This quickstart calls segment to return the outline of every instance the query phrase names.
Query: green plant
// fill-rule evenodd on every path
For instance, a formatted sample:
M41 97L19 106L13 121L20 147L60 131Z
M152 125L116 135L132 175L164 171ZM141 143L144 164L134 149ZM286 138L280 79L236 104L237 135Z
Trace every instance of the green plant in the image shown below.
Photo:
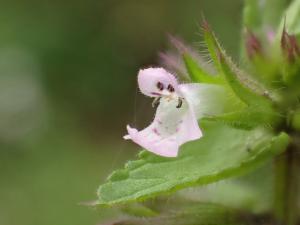
M261 224L270 223L275 224L296 225L299 221L298 193L300 189L298 173L300 166L299 156L300 148L300 49L298 43L300 32L300 0L294 0L287 6L289 2L282 0L245 0L243 34L241 56L242 65L237 65L227 54L218 41L207 21L203 20L201 28L206 46L213 64L213 69L196 53L177 39L171 39L183 60L184 68L177 64L166 63L170 69L176 70L178 74L188 73L191 82L221 85L226 91L224 111L216 115L208 114L201 118L199 123L204 132L204 138L184 144L181 148L179 156L175 158L166 158L144 151L140 152L138 160L128 162L124 169L115 171L99 189L97 205L103 207L107 206L119 208L126 215L116 224ZM213 102L207 101L206 104L224 104L224 102ZM164 55L165 60L172 56Z

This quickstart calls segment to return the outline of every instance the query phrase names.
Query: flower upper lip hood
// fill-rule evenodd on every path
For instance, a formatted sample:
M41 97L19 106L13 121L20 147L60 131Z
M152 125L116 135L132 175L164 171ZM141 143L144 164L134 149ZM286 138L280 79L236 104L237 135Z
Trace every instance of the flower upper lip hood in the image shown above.
M143 94L147 96L154 97L176 93L178 92L178 84L177 80L174 75L171 74L164 69L162 68L149 68L147 69L143 69L139 71L138 76L138 85L140 90ZM169 91L172 87L175 91Z
M138 85L141 92L145 95L150 97L154 97L156 102L159 103L153 122L146 128L140 131L127 125L128 134L124 136L124 139L130 139L147 150L161 156L170 157L175 157L178 155L179 147L186 142L198 139L202 137L202 133L199 127L197 119L201 116L201 110L197 109L201 106L201 90L205 89L202 84L178 84L176 77L162 68L149 68L138 71ZM207 85L213 88L218 85ZM203 106L204 112L205 110L205 106Z

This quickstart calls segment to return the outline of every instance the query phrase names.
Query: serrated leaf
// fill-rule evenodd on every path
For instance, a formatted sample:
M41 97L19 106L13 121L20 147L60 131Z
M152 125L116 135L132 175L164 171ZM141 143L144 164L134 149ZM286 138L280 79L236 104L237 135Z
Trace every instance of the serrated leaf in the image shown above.
M202 122L202 126L204 130L204 137L199 140L185 144L181 149L179 157L175 158L165 158L157 156L145 151L140 154L140 159L130 163L122 170L117 171L110 177L108 181L99 188L98 192L99 200L98 204L108 206L120 203L125 203L148 199L163 193L170 193L176 190L191 186L207 184L230 177L239 175L247 172L252 169L256 168L269 159L283 151L284 151L289 141L288 135L284 133L274 137L265 131L260 129L249 131L235 129L218 123L206 122Z
M195 201L208 202L223 205L223 206L237 209L251 213L257 214L261 214L270 212L273 208L274 180L273 161L270 162L258 169L250 173L245 176L223 180L218 182L201 187L195 188L186 189L179 192L179 196L187 201ZM232 193L234 193L234 198L232 198Z

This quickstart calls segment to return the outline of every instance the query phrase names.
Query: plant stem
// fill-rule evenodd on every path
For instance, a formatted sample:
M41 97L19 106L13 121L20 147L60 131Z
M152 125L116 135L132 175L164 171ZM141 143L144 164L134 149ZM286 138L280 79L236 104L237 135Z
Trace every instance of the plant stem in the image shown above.
M299 146L293 141L284 154L276 158L275 163L275 215L277 219L281 225L293 225L297 224L297 219L298 209L297 205L299 185L298 180L299 180L298 175L300 171L299 161L298 156L299 152Z

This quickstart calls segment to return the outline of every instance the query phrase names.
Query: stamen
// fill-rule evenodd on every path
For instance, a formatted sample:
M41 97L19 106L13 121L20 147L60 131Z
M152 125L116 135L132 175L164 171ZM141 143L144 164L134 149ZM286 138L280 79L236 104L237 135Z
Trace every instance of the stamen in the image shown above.
M153 100L152 105L153 108L158 106L160 102L160 98L162 97L157 97Z
M179 97L178 99L178 103L176 107L177 108L181 108L181 107L183 103L182 98Z

